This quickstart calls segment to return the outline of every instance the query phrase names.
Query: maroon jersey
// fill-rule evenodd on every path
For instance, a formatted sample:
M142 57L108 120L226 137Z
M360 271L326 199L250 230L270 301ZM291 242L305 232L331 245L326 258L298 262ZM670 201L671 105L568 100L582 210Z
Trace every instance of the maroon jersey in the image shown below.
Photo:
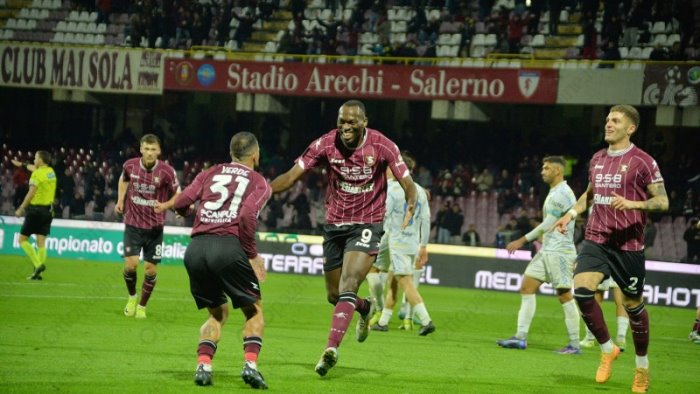
M655 160L648 154L632 144L627 150L615 153L609 153L607 149L599 150L592 158L589 167L589 181L594 194L592 211L586 227L585 239L600 244L604 244L626 251L640 251L644 249L644 229L646 221L646 213L639 210L617 210L611 207L613 192L629 200L636 201L647 200L647 185L664 181Z
M361 223L366 224L381 223L384 218L387 183L385 170L389 166L396 179L401 179L409 174L409 170L403 161L398 148L395 143L376 130L366 128L365 139L356 150L347 148L339 138L337 129L331 130L312 143L296 161L299 166L306 170L322 164L326 167L329 179L329 187L325 203L327 224L340 224Z
M237 236L245 252L250 259L257 255L255 236L258 214L271 195L271 188L263 176L246 166L239 163L226 163L217 165L198 174L194 181L177 198L175 202L175 208L179 210L187 207L196 201L200 201L197 211L191 235L207 234L227 236Z
M174 169L165 162L157 160L154 166L149 170L144 167L140 158L131 158L124 163L121 179L129 183L125 197L124 216L124 223L134 227L146 229L163 227L165 222L165 213L156 213L153 208L156 202L164 202L170 199L173 194L181 190Z

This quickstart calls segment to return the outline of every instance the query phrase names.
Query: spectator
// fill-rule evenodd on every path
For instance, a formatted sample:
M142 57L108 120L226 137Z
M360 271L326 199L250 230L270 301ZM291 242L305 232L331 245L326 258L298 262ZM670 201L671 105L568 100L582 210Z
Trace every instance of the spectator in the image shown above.
M28 171L23 167L15 167L12 179L15 191L13 199L13 206L19 206L24 199L29 189L28 184L29 179L30 175Z
M700 220L696 216L690 219L688 226L683 235L683 238L687 244L687 254L685 258L684 262L696 264L700 263Z
M621 60L621 55L619 49L616 44L616 43L612 41L608 41L606 48L601 59L603 62L599 66L599 68L614 68L614 63L610 62Z
M85 219L85 201L80 193L76 191L74 194L73 199L70 201L69 206L70 217L74 219Z
M464 217L461 211L460 207L457 203L453 203L450 210L446 214L446 218L444 222L449 232L449 243L454 244L459 244L461 235L461 228L464 222Z
M488 168L484 168L480 174L477 177L474 182L478 191L482 192L491 190L494 183L494 179L491 173Z
M672 61L687 61L688 57L682 49L681 46L681 42L677 41L672 44L672 45L668 58Z
M436 219L434 225L437 230L437 243L448 244L450 240L449 221L448 216L451 211L451 204L449 201L445 201L438 211L436 215Z
M479 233L477 232L475 224L470 224L467 231L462 235L462 243L467 246L481 246L480 237Z
M238 44L239 49L243 48L244 43L252 34L253 30L253 26L260 16L253 16L250 11L246 11L243 16L238 16L234 11L231 16L239 21L239 25L235 33L233 38Z
M658 43L657 43L654 48L650 54L649 59L653 61L665 61L669 60L669 54L666 49L662 44Z

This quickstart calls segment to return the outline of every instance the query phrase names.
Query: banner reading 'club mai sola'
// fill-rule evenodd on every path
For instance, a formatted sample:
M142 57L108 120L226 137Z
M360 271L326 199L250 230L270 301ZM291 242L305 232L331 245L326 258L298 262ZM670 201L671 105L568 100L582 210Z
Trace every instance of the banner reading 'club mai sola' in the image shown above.
M155 51L136 49L100 48L28 45L9 43L0 43L0 85L33 88L54 88L112 93L163 94L163 54Z
M459 100L481 102L541 103L555 103L557 93L557 69L513 69L376 65L326 64L291 62L259 62L180 59L167 59L164 64L164 89L245 93L262 93L274 95L327 97L349 97L415 100Z

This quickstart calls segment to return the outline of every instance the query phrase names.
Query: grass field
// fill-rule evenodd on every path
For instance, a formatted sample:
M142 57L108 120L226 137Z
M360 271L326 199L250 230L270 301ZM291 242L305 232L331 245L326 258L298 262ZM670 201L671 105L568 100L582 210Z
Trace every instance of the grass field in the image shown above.
M527 350L500 349L495 343L496 339L509 337L515 329L519 299L518 294L431 287L420 288L438 331L427 337L396 329L399 320L392 321L389 333L373 332L362 345L354 340L354 321L341 347L339 363L322 379L312 370L325 346L332 310L325 300L323 279L316 277L271 274L263 287L266 328L259 366L272 391L288 393L354 393L365 392L392 393L550 393L629 392L635 362L628 333L628 349L615 364L613 378L603 386L595 383L594 376L600 354L596 348L578 356L562 356L552 351L567 344L561 309L554 297L540 296ZM186 273L181 266L161 266L158 282L148 308L148 319L141 321L123 316L126 290L121 275L123 265L51 259L43 281L31 282L24 279L31 271L29 263L21 257L0 256L0 363L0 392L88 392L92 393L241 391L248 388L239 377L242 360L241 338L242 316L235 310L225 328L214 363L214 387L197 388L192 381L198 332L206 312L197 311L189 294ZM700 347L686 340L694 317L694 310L650 306L652 338L650 347L651 393L697 393L700 376ZM608 321L614 322L614 306L608 302L604 307Z

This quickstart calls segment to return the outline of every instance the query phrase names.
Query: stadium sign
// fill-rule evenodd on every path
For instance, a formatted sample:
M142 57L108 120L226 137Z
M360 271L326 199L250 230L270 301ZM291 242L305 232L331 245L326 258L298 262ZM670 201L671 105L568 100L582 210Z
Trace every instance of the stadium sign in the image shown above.
M114 93L162 94L163 88L163 53L149 50L133 49L70 47L49 47L8 43L0 43L0 79L2 85L20 87L77 90Z
M393 65L367 65L225 61L184 59L166 59L165 64L164 88L168 90L182 90L300 96L329 97L340 97L357 96L382 99L431 100L459 100L481 102L537 103L546 104L556 102L558 71L553 69L519 69L432 67Z
M654 105L687 107L700 105L700 66L680 65L670 64L650 64L645 66L644 71L643 93L642 104Z

